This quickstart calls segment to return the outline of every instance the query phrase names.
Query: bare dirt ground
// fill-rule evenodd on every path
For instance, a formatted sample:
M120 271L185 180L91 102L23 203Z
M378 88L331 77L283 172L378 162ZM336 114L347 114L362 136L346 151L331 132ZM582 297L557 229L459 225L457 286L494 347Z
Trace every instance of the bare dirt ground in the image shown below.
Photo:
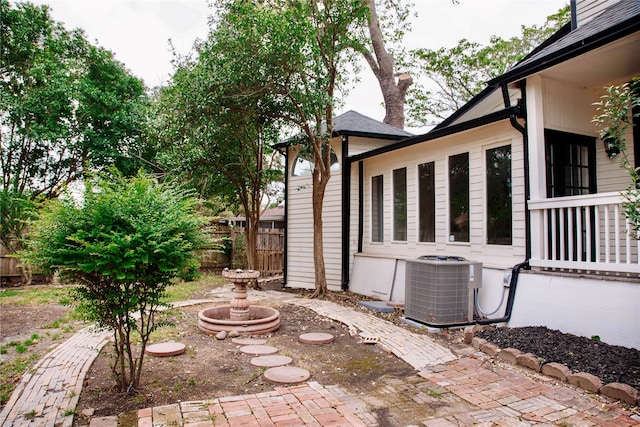
M96 416L119 415L121 426L134 425L136 409L172 403L254 393L274 389L262 376L263 369L249 365L252 356L241 353L231 339L219 340L198 330L196 324L198 311L213 304L171 309L161 315L176 326L162 328L154 338L154 342L178 341L186 345L187 351L180 356L162 358L146 356L141 387L135 394L126 394L116 390L110 367L112 348L108 343L89 371L80 398L75 421L76 426L87 425L88 418L81 414L89 410ZM388 384L402 382L409 388L421 381L412 367L396 357L381 350L378 346L362 343L357 336L353 337L344 325L318 315L310 309L286 304L273 304L281 313L282 324L279 330L265 336L267 344L279 348L279 354L292 357L294 365L310 371L312 380L324 385L338 385L353 394L370 394ZM25 358L30 366L49 349L60 344L69 336L82 327L81 322L67 318L64 322L57 321L67 315L70 308L58 305L38 306L37 313L23 306L1 305L0 310L0 345L27 340L35 334L39 337L21 355L11 349L0 356L0 364L12 363L19 358ZM632 350L621 357L607 355L610 347L603 343L585 348L575 347L581 341L570 335L562 335L554 346L566 350L550 361L567 362L571 353L580 353L585 360L596 358L607 374L631 371L637 378L638 350ZM407 403L402 411L394 409L400 396L378 393L375 399L389 399L378 401L377 416L381 427L412 424L412 420L427 418L429 411L437 410L437 405L432 406ZM487 335L483 337L503 347L516 347L519 341L529 342L532 346L524 351L539 352L551 338L547 329L533 338L528 331L509 330L511 334L501 333L502 341ZM422 332L399 321L397 314L383 314L364 309L356 303L364 297L348 293L329 294L329 298L335 302L380 316L414 332ZM333 343L322 345L303 344L298 341L299 334L308 332L328 332L337 337ZM461 331L432 334L435 339L457 351L463 348ZM465 406L464 402L451 395L440 396L434 385L433 395L437 395L441 403L450 406ZM573 370L582 370L581 365L566 364ZM594 349L605 351L592 357ZM21 374L10 380L19 381ZM207 298L205 293L196 297ZM279 285L270 288L280 290Z

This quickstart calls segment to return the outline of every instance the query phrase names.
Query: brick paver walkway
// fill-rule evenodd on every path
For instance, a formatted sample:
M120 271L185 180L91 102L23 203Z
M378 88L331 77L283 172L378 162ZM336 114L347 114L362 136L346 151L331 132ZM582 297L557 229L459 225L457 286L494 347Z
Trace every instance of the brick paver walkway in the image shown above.
M556 425L565 426L640 426L640 417L622 407L573 387L544 379L527 376L522 369L509 365L495 363L490 359L481 360L477 358L467 357L419 373L425 378L453 393L476 407L476 410L423 421L426 427L450 427L464 425L475 425L485 423L490 426L527 426L531 425L546 426Z
M340 400L316 382L309 382L302 385L291 387L276 387L274 391L242 396L226 397L207 401L187 402L140 410L138 426L143 427L179 425L204 427L209 426L223 427L242 426L271 427L280 426L354 426L366 427L365 423L359 418Z
M483 426L640 426L640 416L599 396L593 396L574 387L558 383L514 366L498 363L480 353L459 357L425 335L415 334L375 317L330 302L293 297L288 293L273 291L249 291L249 300L269 300L304 306L322 315L345 323L354 333L396 355L414 367L420 375L414 378L381 380L379 385L357 395L337 386L322 385L313 382L291 387L277 387L271 392L193 402L185 402L139 410L139 426L150 427L181 425L194 427L243 426L251 427L272 426L388 426L382 418L387 410L406 418L415 414L408 425L439 427L476 425ZM25 375L0 415L0 426L25 426L70 427L87 370L111 334L86 328L42 358L31 372ZM92 419L91 426L117 427L117 416ZM232 293L229 287L212 291L212 300L229 299ZM382 395L393 395L394 405L386 407ZM184 305L209 301L199 300L174 304Z
M74 411L79 398L85 375L92 363L108 340L112 333L103 331L97 332L91 327L82 330L52 351L46 354L29 373L25 374L0 414L0 426L56 426L71 427L73 420Z

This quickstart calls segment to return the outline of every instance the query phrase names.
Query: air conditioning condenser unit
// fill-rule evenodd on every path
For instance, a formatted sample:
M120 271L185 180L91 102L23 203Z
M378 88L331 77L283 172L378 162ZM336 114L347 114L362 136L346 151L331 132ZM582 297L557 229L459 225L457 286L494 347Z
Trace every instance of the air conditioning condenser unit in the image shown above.
M418 258L406 260L405 291L405 304L404 313L407 318L433 326L444 326L462 323L471 323L474 319L474 289L482 287L482 263L467 260L461 257L424 255Z

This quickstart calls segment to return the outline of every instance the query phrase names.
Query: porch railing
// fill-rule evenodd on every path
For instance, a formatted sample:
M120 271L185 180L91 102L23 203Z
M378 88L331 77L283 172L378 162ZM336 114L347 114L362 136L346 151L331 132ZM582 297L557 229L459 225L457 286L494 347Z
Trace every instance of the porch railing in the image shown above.
M638 256L640 252L640 241L629 233L629 222L623 214L620 194L616 192L546 199L530 201L532 248L530 264L534 266L570 270L597 272L640 273L640 266Z

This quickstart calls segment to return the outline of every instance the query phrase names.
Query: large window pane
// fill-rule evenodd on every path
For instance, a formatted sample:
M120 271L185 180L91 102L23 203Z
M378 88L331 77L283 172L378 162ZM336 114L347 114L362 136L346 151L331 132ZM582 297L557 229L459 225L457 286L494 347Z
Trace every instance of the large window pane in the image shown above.
M394 222L394 235L393 239L397 241L407 241L407 193L406 168L393 170L393 178Z
M435 189L434 166L434 162L420 164L418 167L419 205L419 242L435 242Z
M493 244L512 245L512 186L511 163L511 146L507 145L486 151L486 171L487 177L486 182L487 188L486 192L487 198L487 244Z
M371 231L371 240L374 242L383 242L384 238L384 230L383 226L384 222L383 209L383 175L372 177L371 202L371 216L372 220Z
M469 156L467 152L461 154L449 157L449 230L450 234L449 241L469 242Z

